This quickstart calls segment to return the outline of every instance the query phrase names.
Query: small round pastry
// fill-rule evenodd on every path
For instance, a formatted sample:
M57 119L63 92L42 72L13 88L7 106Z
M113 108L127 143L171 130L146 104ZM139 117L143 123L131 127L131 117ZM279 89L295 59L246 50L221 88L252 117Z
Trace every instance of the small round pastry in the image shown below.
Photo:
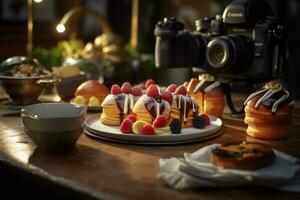
M100 102L102 102L106 96L110 93L109 89L103 84L100 83L96 80L89 80L85 82L78 86L77 90L75 92L75 97L78 96L83 96L86 100L88 102L90 98L90 97L94 96L98 98Z
M289 137L290 133L289 129L292 121L292 111L294 103L291 98L288 91L282 89L280 83L273 81L271 81L264 86L263 89L256 92L250 95L246 100L244 104L245 106L245 118L244 120L248 127L246 131L248 135L255 138L266 139L280 139Z
M222 90L220 82L215 81L214 77L208 74L200 74L198 79L194 78L191 79L187 87L188 95L192 96L195 99L199 106L199 112L220 117L222 117L222 114L224 109L225 103L223 90Z
M212 150L210 159L213 164L223 168L233 169L246 170L252 170L267 166L271 164L275 160L275 155L272 149L262 144L256 143L252 143L245 142L238 144L229 144L220 146Z

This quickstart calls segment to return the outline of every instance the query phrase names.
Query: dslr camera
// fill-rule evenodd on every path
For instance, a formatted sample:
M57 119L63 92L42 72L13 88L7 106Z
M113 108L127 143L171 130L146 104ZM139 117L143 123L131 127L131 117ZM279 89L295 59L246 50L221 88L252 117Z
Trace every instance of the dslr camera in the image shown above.
M282 26L274 15L269 4L263 0L234 0L225 9L222 16L208 17L195 21L196 30L190 33L184 29L184 24L174 18L167 19L157 22L154 33L156 37L155 52L155 61L157 67L197 67L220 78L232 80L244 80L254 82L259 82L279 78L284 75L285 69L286 54L285 47L285 34Z

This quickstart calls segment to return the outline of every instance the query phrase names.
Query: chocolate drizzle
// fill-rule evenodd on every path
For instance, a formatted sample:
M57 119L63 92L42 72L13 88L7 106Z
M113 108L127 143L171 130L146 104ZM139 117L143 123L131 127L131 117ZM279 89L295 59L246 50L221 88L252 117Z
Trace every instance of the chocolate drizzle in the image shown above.
M162 100L160 96L154 97L145 96L144 103L145 107L150 114L151 114L154 119L159 115L163 113L165 111L166 107L165 103L167 103L163 100Z
M118 95L114 95L114 98L120 111L120 117L121 121L128 115L133 107L134 103L133 96L130 94L120 94Z
M195 118L196 114L197 116L198 110L198 106L194 99L192 97L184 95L176 94L174 95L174 99L176 103L177 108L179 109L180 115L180 121L184 122L185 125L187 122L188 113L189 113L192 108L192 110Z
M255 108L258 109L260 105L262 105L272 110L270 111L274 114L277 110L277 108L283 105L290 104L288 105L293 104L293 102L290 96L288 91L282 89L280 84L278 82L276 86L271 87L269 83L263 88L263 89L252 94L248 97L244 103L244 105L246 105L248 101L258 96L258 95L262 95L257 101L255 105Z

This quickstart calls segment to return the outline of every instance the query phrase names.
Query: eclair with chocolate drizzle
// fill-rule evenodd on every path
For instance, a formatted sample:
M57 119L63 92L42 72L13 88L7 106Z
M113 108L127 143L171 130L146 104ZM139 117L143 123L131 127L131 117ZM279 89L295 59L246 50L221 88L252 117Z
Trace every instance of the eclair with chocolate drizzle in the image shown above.
M289 129L291 124L292 118L292 111L294 103L287 90L283 90L281 84L276 81L270 81L260 90L251 94L244 103L245 107L245 118L244 120L248 127L246 131L249 136L257 138L266 139L279 139L288 137L290 133Z

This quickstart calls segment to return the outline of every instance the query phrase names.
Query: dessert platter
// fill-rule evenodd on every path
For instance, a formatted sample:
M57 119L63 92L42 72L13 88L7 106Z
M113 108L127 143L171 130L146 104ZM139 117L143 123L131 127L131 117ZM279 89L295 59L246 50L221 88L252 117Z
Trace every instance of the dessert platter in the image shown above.
M196 100L188 94L186 87L183 85L177 86L173 83L166 88L159 87L153 80L148 80L145 84L132 87L130 83L124 82L121 87L115 83L111 88L111 92L105 98L102 103L102 113L97 115L90 116L86 121L85 134L96 138L119 142L139 144L173 144L193 142L207 139L221 134L219 130L222 126L222 119L199 111L199 106Z

